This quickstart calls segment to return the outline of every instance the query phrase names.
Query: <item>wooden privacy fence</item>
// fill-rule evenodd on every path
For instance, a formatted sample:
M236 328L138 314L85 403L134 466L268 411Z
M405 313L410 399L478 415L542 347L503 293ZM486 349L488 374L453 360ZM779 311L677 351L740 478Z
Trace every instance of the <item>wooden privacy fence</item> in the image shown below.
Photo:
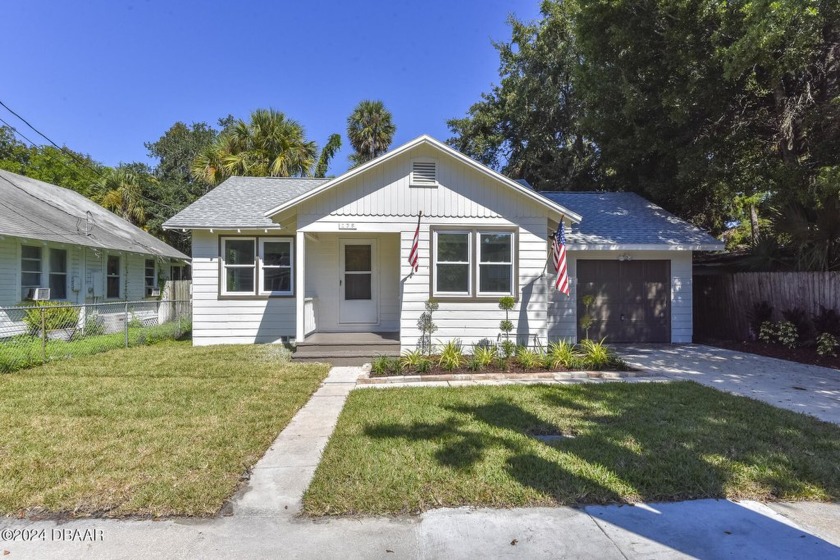
M840 311L840 272L770 272L766 273L742 273L693 276L693 287L694 339L717 339L747 340L751 336L750 322L755 304L765 301L774 309L773 320L781 320L783 311L799 307L811 316L820 312L820 306Z

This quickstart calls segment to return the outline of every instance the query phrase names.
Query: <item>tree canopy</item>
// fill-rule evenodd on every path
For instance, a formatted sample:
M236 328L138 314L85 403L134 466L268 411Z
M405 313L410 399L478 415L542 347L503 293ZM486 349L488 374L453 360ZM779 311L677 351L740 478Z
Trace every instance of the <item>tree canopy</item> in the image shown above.
M391 145L396 128L392 121L392 115L385 107L383 102L378 100L362 100L354 109L347 120L347 135L354 152L349 158L353 166L358 166L379 156L386 152Z

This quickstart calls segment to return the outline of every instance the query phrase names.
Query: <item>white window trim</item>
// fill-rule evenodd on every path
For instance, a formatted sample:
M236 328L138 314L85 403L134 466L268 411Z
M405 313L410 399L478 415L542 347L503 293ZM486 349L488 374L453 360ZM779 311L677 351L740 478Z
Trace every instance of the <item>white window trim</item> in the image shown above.
M103 292L106 300L118 300L122 298L124 290L123 275L123 255L119 254L110 253L105 255L104 264L104 287ZM108 293L108 282L109 278L113 278L115 277L119 279L118 286L118 292L117 296L110 296ZM108 271L108 260L112 257L118 258L117 275L110 275Z
M28 289L42 288L44 281L44 247L39 245L22 243L20 247L18 262L20 263L20 275L18 285L21 295L21 299L25 299L27 295L23 293L24 288ZM39 264L39 271L37 272L39 276L38 286L30 285L23 286L23 275L29 273L33 274L36 272L23 270L23 261L25 260L35 262L36 260ZM27 257L23 258L23 247L32 247L40 250L38 259L36 259Z
M257 252L256 237L239 237L235 236L225 237L220 237L221 246L220 265L221 263L220 276L220 294L228 296L254 296L257 292L259 255ZM227 265L225 258L226 250L225 245L228 240L233 241L251 241L254 246L254 263L251 265ZM250 268L254 270L254 287L249 291L227 291L227 277L226 270L229 268Z
M157 259L153 258L144 258L144 270L143 281L144 297L149 298L153 297L147 291L157 289L158 285L158 268L159 270ZM151 286L147 285L146 280L150 277L146 275L147 269L147 261L152 261L153 271L153 275L152 277L153 281Z
M295 286L294 284L295 280L294 265L295 261L294 244L294 239L290 237L260 237L258 250L257 254L259 295L272 296L289 296L294 294ZM263 270L268 269L283 269L286 268L290 271L290 289L287 291L271 291L265 290ZM289 244L290 258L289 266L273 265L264 265L264 258L265 252L264 248L266 242L271 243L285 243Z
M443 296L470 297L472 293L473 267L472 232L469 230L436 230L434 233L434 245L432 266L434 267L434 287L433 292L435 296ZM466 264L468 271L467 291L462 292L440 291L438 287L439 276L437 268L438 264ZM439 261L438 256L438 238L441 233L446 235L455 234L466 235L468 247L467 261Z
M514 263L516 262L515 245L515 236L513 231L501 231L481 230L476 232L477 236L476 243L477 250L476 267L476 296L494 296L501 297L514 295L515 280L514 276L515 272L515 268ZM510 267L510 282L511 290L508 292L487 292L481 291L481 264L490 265L506 265ZM482 246L480 238L484 235L504 235L508 236L510 245L510 261L506 262L482 262L481 257Z
M411 167L409 173L409 187L414 188L437 188L440 184L438 179L439 175L439 167L437 159L426 157L419 157L411 159ZM431 163L435 165L435 180L434 184L424 183L416 183L414 177L414 163Z

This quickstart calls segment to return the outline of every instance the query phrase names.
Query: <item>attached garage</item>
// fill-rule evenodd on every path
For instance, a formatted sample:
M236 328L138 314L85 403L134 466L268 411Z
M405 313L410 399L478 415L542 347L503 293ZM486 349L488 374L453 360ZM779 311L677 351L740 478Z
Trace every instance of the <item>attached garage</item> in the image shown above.
M577 294L578 340L588 337L598 340L605 338L609 343L644 342L655 342L668 343L672 342L671 319L671 260L595 260L577 259ZM591 317L592 323L587 332L583 327L584 317Z

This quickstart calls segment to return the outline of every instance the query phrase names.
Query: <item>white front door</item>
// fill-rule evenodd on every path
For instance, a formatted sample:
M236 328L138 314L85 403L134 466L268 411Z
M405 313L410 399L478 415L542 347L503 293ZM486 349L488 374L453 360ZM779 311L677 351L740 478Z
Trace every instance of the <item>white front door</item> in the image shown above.
M378 278L376 241L365 239L341 239L339 250L340 265L339 292L339 324L379 324L378 307Z

